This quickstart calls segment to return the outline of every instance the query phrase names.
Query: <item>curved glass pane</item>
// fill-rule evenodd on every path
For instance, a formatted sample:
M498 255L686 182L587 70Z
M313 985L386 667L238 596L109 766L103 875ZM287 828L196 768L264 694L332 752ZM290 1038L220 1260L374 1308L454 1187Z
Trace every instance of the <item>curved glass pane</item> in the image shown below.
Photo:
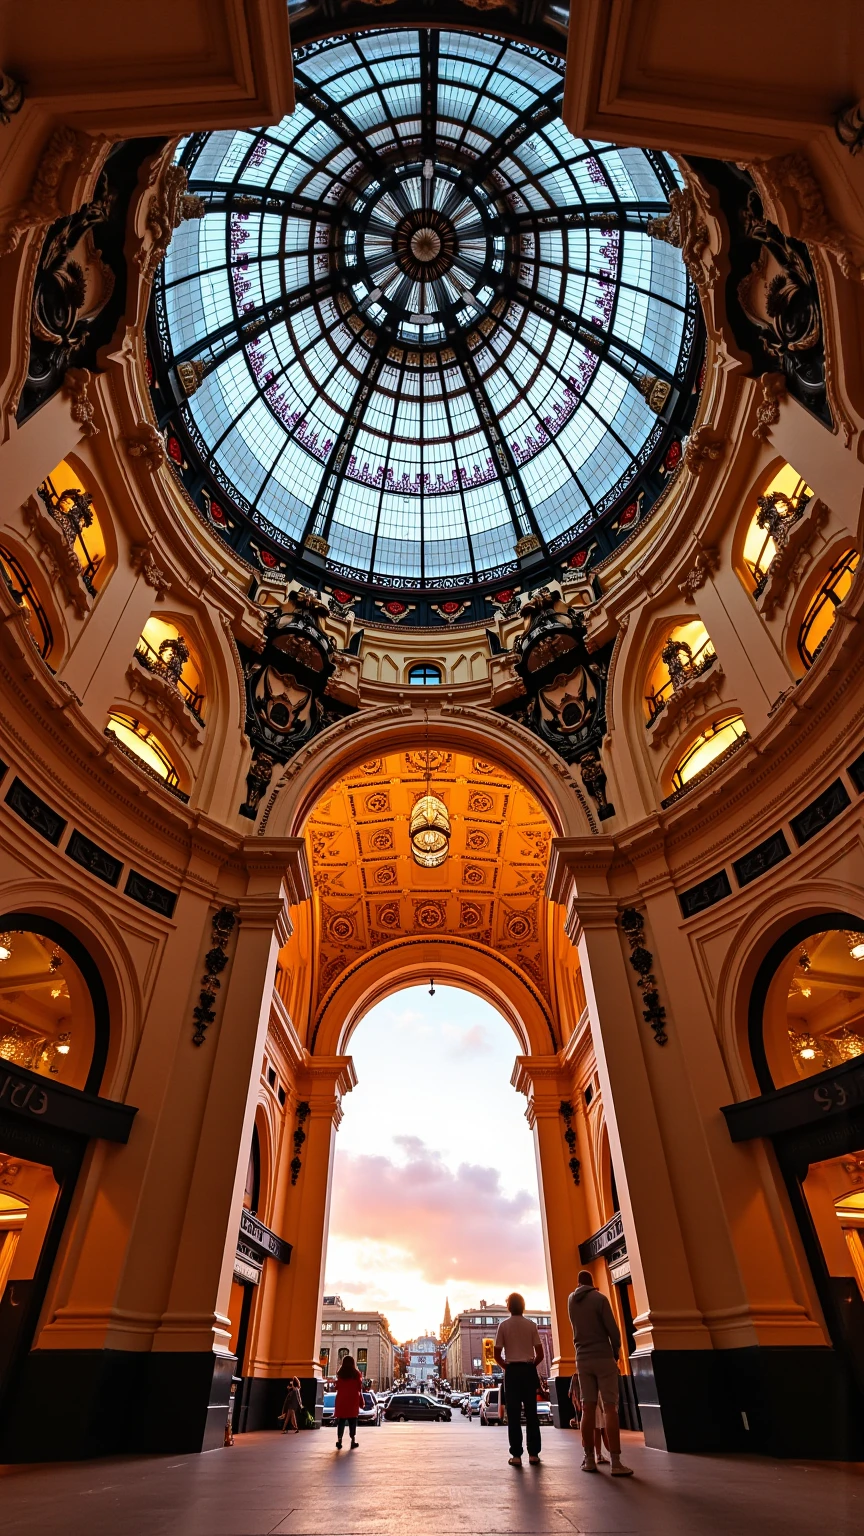
M658 423L638 385L647 376L680 379L686 332L687 275L678 253L646 232L649 217L664 215L675 172L663 155L576 140L562 125L563 61L498 38L400 28L328 39L295 52L297 110L274 128L197 136L182 151L191 191L206 200L206 215L178 230L162 271L163 338L173 365L197 364L184 416L198 450L225 492L276 527L293 547L313 534L328 543L330 561L368 580L480 575L513 558L517 541L534 533L543 545L592 520L599 502L635 474Z

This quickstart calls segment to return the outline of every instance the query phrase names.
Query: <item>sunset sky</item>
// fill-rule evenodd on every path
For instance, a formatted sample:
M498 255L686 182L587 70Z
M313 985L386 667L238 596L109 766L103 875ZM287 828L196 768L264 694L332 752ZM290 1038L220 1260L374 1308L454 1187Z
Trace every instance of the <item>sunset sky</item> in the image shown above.
M432 998L427 987L407 989L372 1009L350 1041L359 1081L344 1103L344 1120L338 1132L325 1291L341 1295L346 1305L384 1311L399 1341L440 1326L446 1295L453 1313L480 1300L502 1301L510 1289L522 1290L531 1309L548 1308L533 1141L525 1116L526 1100L509 1085L518 1042L501 1016L483 1001L464 991L438 986Z

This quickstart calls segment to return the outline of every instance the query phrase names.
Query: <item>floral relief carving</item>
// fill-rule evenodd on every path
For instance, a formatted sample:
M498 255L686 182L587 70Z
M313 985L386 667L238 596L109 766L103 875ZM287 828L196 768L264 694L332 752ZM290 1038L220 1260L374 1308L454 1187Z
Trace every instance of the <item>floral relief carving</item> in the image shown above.
M142 422L122 440L129 456L138 461L151 473L157 473L165 463L166 455L164 442L157 428L150 423Z
M703 292L716 282L717 272L713 264L706 266L704 258L710 247L709 231L692 190L687 187L671 192L669 198L670 213L662 218L649 218L646 232L652 237L679 248L683 259L697 288Z
M0 239L0 257L15 251L25 235L35 228L47 227L62 215L58 199L59 186L65 169L74 158L81 156L88 144L92 145L92 140L64 125L52 132L37 168L29 196L21 205L6 214Z
M98 436L99 429L94 420L94 407L88 392L93 377L88 369L68 368L63 379L63 392L71 402L71 413L73 420L78 423L84 436Z
M787 396L786 379L782 373L768 373L760 379L762 398L756 410L756 424L752 433L753 438L762 441L767 440L773 427L780 421L780 405Z
M188 194L186 172L182 167L169 163L158 180L148 208L146 219L147 240L136 253L135 260L144 278L151 279L165 257L174 232L184 220L202 218L206 212L206 202L203 198Z
M679 590L682 594L686 604L694 604L696 591L700 589L714 572L719 568L720 560L719 552L715 549L708 547L703 547L698 552L693 566L679 586Z
M707 463L715 463L722 457L725 447L725 438L709 425L704 423L694 429L687 442L684 452L684 465L695 475L700 474Z

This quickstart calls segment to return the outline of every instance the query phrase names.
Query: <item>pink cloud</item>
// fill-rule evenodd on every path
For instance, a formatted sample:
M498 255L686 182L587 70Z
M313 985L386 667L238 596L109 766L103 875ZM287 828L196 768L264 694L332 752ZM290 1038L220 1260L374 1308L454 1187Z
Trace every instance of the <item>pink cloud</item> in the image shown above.
M396 1247L429 1284L441 1285L456 1277L463 1283L475 1281L489 1290L495 1285L545 1289L545 1273L537 1198L522 1189L509 1196L501 1187L499 1172L493 1167L464 1163L454 1172L415 1135L393 1138L407 1158L402 1165L380 1155L337 1153L330 1234L345 1239L367 1239Z

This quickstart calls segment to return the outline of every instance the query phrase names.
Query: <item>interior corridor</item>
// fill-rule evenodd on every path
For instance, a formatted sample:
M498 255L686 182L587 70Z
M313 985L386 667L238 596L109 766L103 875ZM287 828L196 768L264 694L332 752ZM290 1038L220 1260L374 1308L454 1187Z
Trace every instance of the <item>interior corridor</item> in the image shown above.
M576 1532L601 1536L811 1536L819 1530L849 1536L864 1529L864 1469L860 1465L779 1461L753 1457L670 1455L643 1447L641 1435L625 1434L624 1458L636 1469L633 1480L612 1481L605 1466L595 1477L581 1474L578 1436L553 1430L544 1435L542 1466L513 1469L507 1463L506 1437L457 1416L451 1425L391 1425L361 1430L359 1452L336 1452L332 1429L292 1436L263 1432L238 1437L233 1448L184 1457L118 1458L80 1464L8 1468L0 1489L4 1536L118 1536L298 1536L499 1536L543 1536Z

